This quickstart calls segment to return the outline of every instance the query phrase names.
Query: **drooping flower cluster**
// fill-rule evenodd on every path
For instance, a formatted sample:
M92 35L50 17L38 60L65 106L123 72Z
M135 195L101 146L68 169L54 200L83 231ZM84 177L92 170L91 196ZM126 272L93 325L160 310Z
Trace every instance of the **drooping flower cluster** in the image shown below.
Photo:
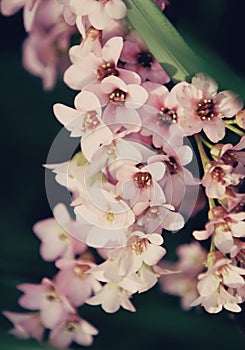
M2 13L8 16L24 6L25 27L30 33L24 45L24 61L29 70L42 77L45 88L51 88L54 84L58 67L62 67L60 52L69 49L70 66L64 71L64 81L71 88L78 91L72 107L57 102L54 106L54 114L71 136L77 139L81 150L62 164L47 164L46 168L52 170L58 183L67 189L70 199L69 208L74 218L70 217L64 204L58 203L53 209L54 217L37 223L33 227L34 232L41 241L40 254L45 261L54 261L59 271L53 279L43 278L40 284L22 284L17 287L23 294L18 301L20 305L33 312L28 314L4 313L15 326L11 333L21 337L32 337L41 342L47 335L49 345L64 348L75 342L81 345L90 345L98 331L81 317L83 304L100 305L105 312L114 313L121 307L130 311L136 311L131 300L134 294L149 290L159 281L164 292L180 296L184 310L200 304L210 313L219 312L223 307L237 313L244 298L244 214L242 210L244 195L238 192L244 176L244 137L236 144L210 144L222 141L228 128L241 134L244 127L244 114L241 100L230 91L218 92L218 84L203 73L197 73L190 82L180 82L170 89L165 86L171 79L149 50L136 31L129 28L124 20L127 8L122 0L95 1L91 0L60 0L14 1L2 1ZM211 246L209 254L197 242L179 247L177 253L180 259L176 264L160 261L166 254L162 232L182 230L186 220L204 205L198 196L200 183L204 188L210 206L209 221L203 231L194 231L193 235L198 241L211 237ZM203 166L203 177L197 170L198 162L187 138L194 136ZM83 38L70 49L70 42L74 33L79 33ZM103 261L99 264L92 254L93 248ZM153 1L163 10L167 1ZM210 159L205 149L210 149ZM237 123L240 129L233 127Z

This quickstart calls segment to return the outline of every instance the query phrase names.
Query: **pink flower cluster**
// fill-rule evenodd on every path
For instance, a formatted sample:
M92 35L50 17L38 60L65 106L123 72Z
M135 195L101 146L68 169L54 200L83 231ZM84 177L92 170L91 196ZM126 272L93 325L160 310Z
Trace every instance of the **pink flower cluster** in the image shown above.
M219 312L223 307L233 312L241 311L239 304L244 301L244 236L245 216L242 210L245 195L239 192L244 176L244 136L236 144L216 143L223 140L227 129L241 135L245 120L242 101L230 91L218 91L217 83L203 73L197 73L190 82L179 82L170 89L164 85L170 82L170 78L143 42L138 33L127 26L123 19L126 15L126 6L122 0L69 0L15 1L2 2L2 12L9 15L22 6L30 21L24 23L31 34L24 45L25 62L33 65L33 73L42 77L46 88L53 86L57 69L61 62L56 48L68 49L71 36L78 30L84 40L69 49L70 65L64 72L64 81L71 88L78 91L72 107L57 102L54 106L54 113L59 122L70 132L70 136L79 139L81 150L64 163L45 165L55 173L56 181L67 189L70 196L70 209L75 219L71 219L64 204L58 202L53 211L55 217L35 223L33 231L41 241L40 254L45 261L55 261L58 272L53 279L43 278L40 284L22 284L17 287L23 294L18 301L20 305L34 312L21 315L9 312L4 313L16 327L10 332L21 337L33 337L40 341L44 339L44 330L48 329L48 343L56 347L66 348L73 342L83 345L90 345L98 331L80 316L83 304L100 305L105 312L112 313L118 311L120 307L133 312L135 308L131 301L134 294L149 290L159 281L164 292L180 296L184 310L201 304L209 313ZM176 264L161 260L166 254L162 233L166 231L178 231L184 227L185 220L202 208L205 199L197 201L200 183L204 187L209 206L209 221L203 231L193 231L194 238L201 241L211 237L210 252L206 252L197 241L177 248L179 260ZM196 159L187 138L194 136L203 168L203 177L193 171L192 164ZM97 264L92 254L93 248L104 262ZM163 8L167 1L155 1L159 7Z

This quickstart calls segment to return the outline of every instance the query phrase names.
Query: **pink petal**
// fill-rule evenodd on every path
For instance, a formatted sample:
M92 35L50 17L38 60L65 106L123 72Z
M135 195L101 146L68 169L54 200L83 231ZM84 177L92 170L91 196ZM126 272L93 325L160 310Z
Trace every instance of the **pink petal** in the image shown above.
M148 97L148 94L146 90L141 86L134 84L129 84L128 87L128 92L125 103L126 108L132 108L136 109L142 106L146 101Z
M74 102L76 109L83 111L96 111L98 115L99 119L101 115L101 107L100 102L97 96L93 93L89 91L82 91L76 96Z
M220 140L224 138L225 134L225 126L223 120L217 117L214 117L211 121L207 121L203 123L203 130L207 136L212 142L216 143Z
M201 296L205 297L209 296L215 292L219 286L219 280L211 274L210 274L198 282L197 288Z
M121 19L126 16L127 9L126 6L123 1L119 0L113 0L115 1L110 1L106 3L105 8L105 10L110 17L117 20Z
M144 262L148 265L152 266L157 264L162 257L166 254L166 250L162 247L157 245L149 244L146 251L144 255Z
M195 239L200 240L205 240L205 239L209 238L212 233L207 231L208 230L198 230L200 231L195 230L194 232L193 230L193 237L194 235Z
M121 37L114 37L110 39L109 39L103 47L102 51L102 55L103 59L107 62L113 62L116 66L119 59L123 45L123 38Z

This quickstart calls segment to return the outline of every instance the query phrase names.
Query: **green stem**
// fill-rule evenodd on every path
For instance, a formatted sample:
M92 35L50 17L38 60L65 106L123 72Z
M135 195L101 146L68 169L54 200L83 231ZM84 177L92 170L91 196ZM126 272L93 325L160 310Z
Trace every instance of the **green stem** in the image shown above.
M212 144L205 139L201 136L200 135L200 139L203 144L210 149L212 149L213 148L213 144Z
M245 133L241 130L232 125L229 124L225 122L225 124L226 128L230 130L239 136L243 137L244 135L245 137Z
M206 165L208 164L210 160L209 159L206 154L205 150L204 150L201 138L201 136L197 134L193 137L195 137L196 142L200 156L202 164L204 171L205 172Z

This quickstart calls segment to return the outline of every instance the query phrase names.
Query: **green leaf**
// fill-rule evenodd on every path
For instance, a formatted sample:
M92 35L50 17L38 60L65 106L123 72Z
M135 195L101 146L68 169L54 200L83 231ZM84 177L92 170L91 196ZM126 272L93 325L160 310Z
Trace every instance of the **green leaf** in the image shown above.
M196 46L192 44L192 50L190 47L166 17L157 7L152 0L125 0L127 7L127 15L128 19L131 24L139 34L148 47L151 52L167 72L172 79L174 83L189 79L198 72L203 72L207 74L217 81L220 87L227 89L231 89L242 96L245 96L245 81L239 77L212 54L209 55L208 48L202 53L199 46L197 51ZM199 56L197 53L199 50Z

